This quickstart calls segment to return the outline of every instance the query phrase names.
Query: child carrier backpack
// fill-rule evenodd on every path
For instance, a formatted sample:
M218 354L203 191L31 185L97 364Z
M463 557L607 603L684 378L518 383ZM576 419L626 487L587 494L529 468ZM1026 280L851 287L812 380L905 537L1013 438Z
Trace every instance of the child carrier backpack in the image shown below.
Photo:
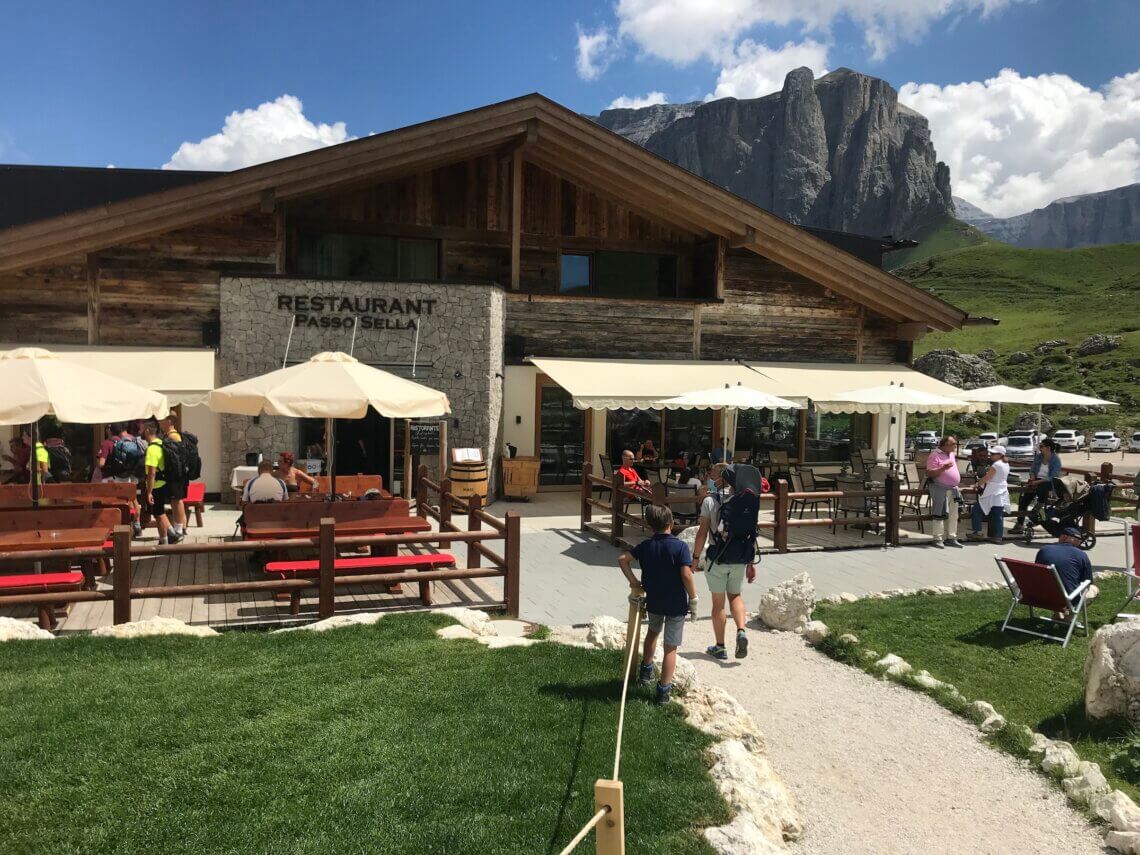
M72 472L72 462L70 450L63 443L58 444L45 445L48 456L48 462L50 479L55 482L61 482L70 480Z
M718 529L711 533L711 539L706 554L712 563L735 564L753 564L757 557L757 526L762 485L762 478L758 469L752 465L736 464L725 468L724 479L733 489L733 495L726 499L716 496L720 504Z
M161 442L163 452L162 481L180 483L186 480L182 456L181 443L168 438L163 438Z
M126 477L138 474L139 467L144 464L145 452L144 446L135 437L122 437L115 440L110 454L103 467L104 476L117 477Z
M199 451L199 441L197 435L184 430L181 434L183 440L181 444L181 456L186 482L192 481L201 477L202 463Z

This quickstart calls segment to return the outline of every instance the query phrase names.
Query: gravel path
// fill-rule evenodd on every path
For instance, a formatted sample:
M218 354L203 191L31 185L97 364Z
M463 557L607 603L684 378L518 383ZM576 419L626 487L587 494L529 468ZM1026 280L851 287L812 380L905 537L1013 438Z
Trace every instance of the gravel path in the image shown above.
M878 680L816 652L793 634L750 631L751 647L748 659L719 664L698 653L713 640L710 621L687 623L682 655L694 662L702 679L728 689L751 713L767 738L772 762L795 795L804 827L803 839L791 848L797 855L847 853L982 853L1063 852L1072 855L1104 852L1101 837L1038 772L982 742L975 728L919 693Z

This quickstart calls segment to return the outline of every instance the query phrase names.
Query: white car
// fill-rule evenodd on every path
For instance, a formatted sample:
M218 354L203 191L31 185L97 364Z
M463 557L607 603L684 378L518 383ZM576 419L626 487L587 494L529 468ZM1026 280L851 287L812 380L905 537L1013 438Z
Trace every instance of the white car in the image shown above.
M1132 434L1129 446L1129 452L1140 452L1140 430Z
M1114 432L1108 431L1099 431L1094 434L1089 450L1096 452L1111 452L1119 450L1121 446L1121 440Z
M938 446L940 438L938 431L928 430L918 432L915 438L914 444L917 449L924 450L932 450Z
M1007 461L1016 462L1032 462L1037 446L1030 435L1015 435L1010 436L1005 444Z
M1083 449L1086 443L1083 433L1072 429L1060 429L1053 433L1052 438L1058 449L1062 451L1077 451Z
M998 444L999 440L998 434L993 432L984 432L979 434L977 438L983 442L988 447Z

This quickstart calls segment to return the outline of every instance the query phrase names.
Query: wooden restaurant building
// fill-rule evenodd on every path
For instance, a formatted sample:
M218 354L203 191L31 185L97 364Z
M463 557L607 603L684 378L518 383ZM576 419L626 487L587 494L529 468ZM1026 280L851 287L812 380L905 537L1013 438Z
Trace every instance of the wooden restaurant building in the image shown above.
M448 434L452 447L478 447L494 462L506 446L541 459L543 486L578 484L582 462L652 438L666 457L720 444L719 421L710 411L652 410L650 401L738 380L786 397L822 400L840 391L895 381L943 394L949 388L908 368L914 342L928 331L952 330L970 322L965 312L879 269L874 240L866 260L773 215L539 95L528 96L225 174L0 166L0 349L31 344L57 349L165 392L180 403L182 424L200 435L209 490L225 493L231 469L253 452L293 451L300 458L322 438L319 423L213 414L201 402L207 390L333 349L442 390L453 402ZM889 424L872 415L819 415L811 411L741 413L730 445L759 452L778 447L805 461L843 460L850 443L870 444L885 454ZM401 477L403 426L375 416L338 426L338 471L380 472L389 483Z

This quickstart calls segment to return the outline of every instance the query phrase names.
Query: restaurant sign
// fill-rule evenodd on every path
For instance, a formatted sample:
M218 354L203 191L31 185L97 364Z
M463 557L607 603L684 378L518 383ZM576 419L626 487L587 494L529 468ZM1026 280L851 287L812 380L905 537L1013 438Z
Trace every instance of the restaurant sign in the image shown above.
M421 318L432 314L436 299L389 298L370 296L346 296L311 294L277 294L277 310L292 312L296 326L351 330L358 324L361 330L416 330Z
M409 427L412 453L423 454L434 454L440 451L440 421L424 422L411 421Z

